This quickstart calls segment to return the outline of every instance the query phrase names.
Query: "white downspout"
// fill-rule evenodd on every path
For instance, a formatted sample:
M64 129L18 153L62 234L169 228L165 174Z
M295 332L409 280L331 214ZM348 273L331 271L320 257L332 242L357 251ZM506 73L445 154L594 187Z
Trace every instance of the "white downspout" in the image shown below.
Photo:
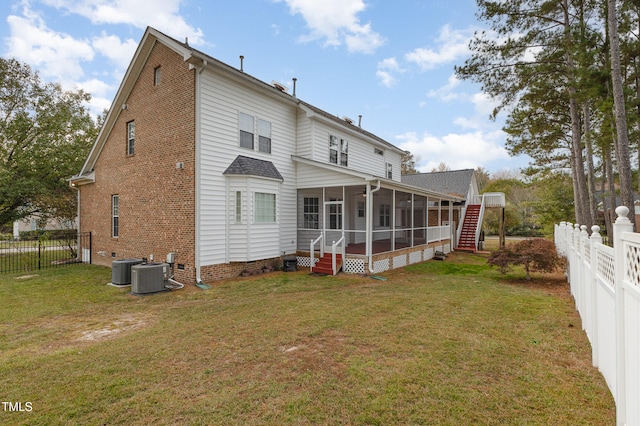
M207 65L207 61L205 59L200 66L196 68L195 82L196 86L195 113L195 198L195 243L194 258L196 274L196 284L202 284L201 273L201 246L200 235L201 213L200 202L201 198L200 194L201 188L201 167L200 163L201 155L201 145L200 141L201 135L201 111L200 107L201 97L201 75Z
M373 239L372 241L373 223L373 193L379 191L381 187L381 181L378 179L376 188L372 190L370 182L367 182L366 191L367 198L366 215L366 241L368 260L368 268L370 273L374 273L372 262L373 253L372 247Z

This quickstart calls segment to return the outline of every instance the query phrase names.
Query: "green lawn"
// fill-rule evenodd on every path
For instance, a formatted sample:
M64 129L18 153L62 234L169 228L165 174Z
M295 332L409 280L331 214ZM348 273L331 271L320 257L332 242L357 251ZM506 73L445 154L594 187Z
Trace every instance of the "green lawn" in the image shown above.
M559 278L536 276L533 283L523 283L524 274L504 277L485 266L486 256L452 253L445 262L431 261L384 274L386 281L345 274L334 277L309 276L306 271L291 273L276 272L256 277L218 282L206 291L190 285L178 291L141 297L130 295L127 290L107 286L111 269L80 265L38 272L38 276L0 275L0 400L30 404L31 411L15 412L0 409L0 424L79 424L308 425L507 424L600 425L616 423L614 402L599 372L591 366L589 346L565 284Z

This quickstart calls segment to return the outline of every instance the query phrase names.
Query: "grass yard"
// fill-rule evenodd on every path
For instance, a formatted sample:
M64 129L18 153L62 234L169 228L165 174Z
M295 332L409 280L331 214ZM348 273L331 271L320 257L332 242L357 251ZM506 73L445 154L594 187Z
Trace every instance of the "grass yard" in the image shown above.
M486 255L452 254L443 262L431 261L384 274L387 281L342 274L336 277L314 277L305 271L271 274L216 283L206 291L190 285L179 291L140 297L109 285L111 269L82 265L38 272L38 276L0 275L0 400L29 404L30 411L0 411L0 424L251 425L304 425L511 424L596 425L615 424L615 404L600 373L591 366L589 345L561 276L536 276L533 282L524 283L524 273L503 277L485 265Z

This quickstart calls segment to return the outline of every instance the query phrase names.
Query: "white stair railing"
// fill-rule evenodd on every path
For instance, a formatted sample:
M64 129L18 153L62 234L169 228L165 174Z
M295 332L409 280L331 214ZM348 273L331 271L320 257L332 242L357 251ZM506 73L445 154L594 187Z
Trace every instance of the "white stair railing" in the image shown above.
M337 241L338 242L334 241L332 243L332 267L333 275L336 275L337 273L336 251L338 246L341 246L341 249L340 253L342 257L344 263L345 255L345 245L344 247L345 235L343 230L341 238Z
M315 265L315 256L314 249L316 244L320 243L320 257L324 256L324 245L322 242L323 238L323 234L321 233L319 237L315 240L311 239L310 244L310 268L313 268Z

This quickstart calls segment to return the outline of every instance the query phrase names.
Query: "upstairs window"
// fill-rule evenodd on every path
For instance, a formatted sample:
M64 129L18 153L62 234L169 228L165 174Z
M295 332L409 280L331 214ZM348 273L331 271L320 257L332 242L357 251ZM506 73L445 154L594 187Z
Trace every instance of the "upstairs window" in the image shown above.
M271 153L271 123L264 120L258 119L258 138L259 142L258 146L260 152Z
M246 148L252 150L254 149L254 117L243 113L239 113L240 144L241 147Z
M154 86L159 86L161 81L161 67L159 66L154 69Z
M131 121L127 123L127 155L134 155L135 139L135 121Z
M388 179L392 179L393 177L392 168L392 164L390 163L386 163L386 176Z
M344 139L341 139L335 136L331 135L329 137L329 160L331 163L338 164L342 166L348 166L348 141Z

